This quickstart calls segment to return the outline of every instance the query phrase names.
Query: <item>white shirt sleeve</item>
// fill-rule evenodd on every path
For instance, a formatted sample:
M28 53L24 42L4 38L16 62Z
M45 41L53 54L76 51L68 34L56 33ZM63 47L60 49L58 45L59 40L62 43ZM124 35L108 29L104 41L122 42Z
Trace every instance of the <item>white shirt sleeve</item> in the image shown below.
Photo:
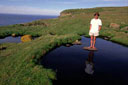
M93 19L91 19L90 24L92 24Z
M102 22L103 21L99 20L99 25L102 26Z

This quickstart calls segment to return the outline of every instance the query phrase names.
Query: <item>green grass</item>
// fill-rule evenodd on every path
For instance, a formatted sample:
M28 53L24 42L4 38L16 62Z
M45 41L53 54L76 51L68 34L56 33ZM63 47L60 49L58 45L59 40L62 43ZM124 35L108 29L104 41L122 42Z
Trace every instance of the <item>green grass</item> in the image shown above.
M4 50L0 50L0 85L18 85L16 84L23 85L48 85L52 85L52 79L56 79L56 73L50 69L46 69L41 65L39 65L38 60L47 53L54 48L63 44L70 43L80 38L81 35L84 35L88 37L90 36L88 35L89 29L90 21L93 17L94 12L98 11L101 14L100 19L101 17L103 24L102 29L100 32L100 36L98 37L106 37L104 36L110 37L110 40L114 42L128 46L128 32L118 29L109 28L110 23L115 23L119 24L122 28L126 26L128 26L128 19L127 21L128 15L128 7L103 7L101 8L81 9L75 9L65 10L61 13L71 13L72 15L61 17L55 19L39 20L28 23L5 26L1 26L0 29L0 37L2 38L8 36L9 36L14 33L18 36L18 35L22 35L29 34L33 36L40 36L34 40L30 42L22 43L8 43L0 44L0 48L4 47L8 47Z

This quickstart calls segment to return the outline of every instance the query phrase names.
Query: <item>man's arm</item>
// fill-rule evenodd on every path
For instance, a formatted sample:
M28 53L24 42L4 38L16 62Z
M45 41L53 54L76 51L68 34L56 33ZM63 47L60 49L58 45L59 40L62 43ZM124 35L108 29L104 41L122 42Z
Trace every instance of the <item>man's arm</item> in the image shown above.
M98 30L100 31L102 27L102 22L103 21L99 20L99 29Z
M88 30L91 30L92 25L90 23L90 29Z
M102 26L100 24L99 27L99 32L101 30Z

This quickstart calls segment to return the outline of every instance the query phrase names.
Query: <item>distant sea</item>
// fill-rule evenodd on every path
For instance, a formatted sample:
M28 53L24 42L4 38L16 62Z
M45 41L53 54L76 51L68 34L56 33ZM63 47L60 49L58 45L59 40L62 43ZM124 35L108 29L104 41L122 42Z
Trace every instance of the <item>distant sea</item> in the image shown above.
M43 19L47 19L56 18L59 16L55 16L43 15L26 15L12 14L0 14L0 26L4 26L9 25L17 24L29 22L36 20Z

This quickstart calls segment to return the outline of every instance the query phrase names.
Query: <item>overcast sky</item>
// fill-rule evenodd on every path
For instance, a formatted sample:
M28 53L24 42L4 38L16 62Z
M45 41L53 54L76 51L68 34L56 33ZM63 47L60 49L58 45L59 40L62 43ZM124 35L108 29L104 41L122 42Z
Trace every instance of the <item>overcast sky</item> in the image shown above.
M29 14L44 15L59 15L61 11L67 9L82 8L86 8L101 7L116 6L128 6L128 0L0 0L0 13L6 13L21 14Z

